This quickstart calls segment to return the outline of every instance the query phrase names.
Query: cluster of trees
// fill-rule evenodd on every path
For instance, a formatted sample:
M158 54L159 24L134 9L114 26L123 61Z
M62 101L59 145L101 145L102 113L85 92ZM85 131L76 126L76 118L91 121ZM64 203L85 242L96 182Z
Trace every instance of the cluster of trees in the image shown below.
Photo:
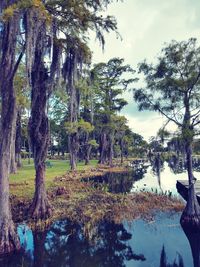
M104 17L102 13L112 1L108 0L94 1L32 0L3 0L0 4L0 93L1 106L0 167L0 254L10 252L19 248L19 242L12 219L9 200L9 173L15 173L18 167L21 167L21 147L33 156L35 169L35 191L32 203L29 210L29 216L35 219L46 219L52 212L47 196L45 185L45 164L49 147L53 148L55 139L57 152L68 152L70 159L71 170L76 170L77 160L85 160L85 164L88 164L92 153L99 156L99 163L113 165L113 156L120 156L123 163L123 157L136 152L138 147L147 145L142 137L132 132L128 126L126 118L118 114L127 103L122 97L122 93L129 88L136 79L126 77L133 76L134 72L130 66L125 64L123 59L114 58L105 63L99 63L91 68L91 51L87 43L92 29L100 43L104 48L104 32L117 31L116 18L109 16Z
M105 64L97 64L92 70L90 66L91 60L91 52L87 43L91 31L95 32L100 44L104 46L104 32L117 31L116 19L111 16L102 16L103 12L112 1L108 0L65 1L61 0L2 0L0 4L0 78L1 105L0 146L0 254L7 253L19 248L19 240L12 219L9 198L9 171L15 171L15 160L20 165L21 134L26 135L23 125L28 125L28 142L33 155L36 174L35 181L35 192L29 212L30 216L36 219L44 219L51 215L51 207L48 200L45 188L45 165L50 137L49 132L48 110L50 112L53 100L52 94L56 88L65 88L67 112L64 108L64 117L59 121L64 125L63 129L67 132L68 144L68 149L70 153L70 161L72 170L76 169L76 161L81 146L87 164L89 159L91 148L96 146L97 140L100 140L99 144L102 164L108 161L112 165L114 143L118 142L121 149L122 156L125 142L125 134L130 135L130 130L127 126L125 118L116 115L126 103L120 96L133 80L123 78L123 74L132 72L130 66L124 64L122 59L113 59ZM22 121L22 114L28 111L26 119ZM116 134L116 127L121 129ZM30 94L30 104L28 102Z
M63 88L58 89L49 101L50 117L52 143L51 147L52 153L56 152L60 153L69 152L71 169L76 171L76 165L77 159L84 160L88 165L91 153L98 156L100 163L112 165L113 156L121 155L121 161L123 161L123 155L127 156L133 146L136 135L128 128L126 117L118 115L118 112L128 103L122 98L122 94L134 80L132 79L125 79L123 75L133 72L129 65L124 65L124 59L114 58L105 63L96 64L91 70L89 67L84 71L84 75L77 81L76 86L77 97L75 117L71 120L70 110L71 100L69 96L66 100L66 92L63 92Z
M113 157L120 157L122 163L124 157L129 155L136 156L144 155L147 149L147 143L141 135L132 132L127 123L127 119L123 116L119 115L120 110L127 104L126 100L122 97L122 93L130 87L134 79L125 79L124 77L127 73L132 75L133 71L129 65L125 65L123 59L117 58L112 58L106 63L100 63L91 68L88 65L83 74L76 82L75 88L78 96L76 104L77 108L75 113L76 117L75 121L71 122L70 110L71 100L62 79L60 79L60 84L56 84L53 92L48 100L46 112L49 119L49 129L48 156L57 159L66 159L70 155L70 160L71 170L76 170L77 160L84 160L87 165L91 157L99 158L99 163L112 165ZM17 107L19 111L17 124L15 123L16 128L13 143L15 142L15 146L13 146L10 172L15 173L17 166L21 167L21 155L26 156L32 154L29 137L30 129L27 133L27 127L30 111L30 91L22 87L26 85L25 78L25 69L23 68L16 74L15 85L18 93L17 97L18 101ZM19 149L23 147L22 151Z

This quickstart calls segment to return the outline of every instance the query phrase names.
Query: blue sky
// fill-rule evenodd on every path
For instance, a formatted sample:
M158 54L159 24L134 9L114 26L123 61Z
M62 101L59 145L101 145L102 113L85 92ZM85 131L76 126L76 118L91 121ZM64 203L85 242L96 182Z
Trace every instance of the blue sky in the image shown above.
M118 28L123 40L117 39L115 34L113 33L106 35L106 41L105 50L103 53L97 42L96 44L92 42L93 60L95 63L99 62L106 61L113 57L119 57L124 58L126 63L131 65L133 69L137 69L137 64L145 59L149 62L155 61L157 56L165 43L169 43L173 39L180 41L189 39L191 37L195 37L199 39L200 35L200 0L125 0L122 2L114 3L109 6L107 13L116 17L118 24ZM132 98L132 93L128 92L125 96L129 103L125 109L121 113L126 116L133 131L143 135L146 140L157 133L163 122L163 118L156 113L144 112L138 112L137 107ZM168 130L176 129L171 123Z

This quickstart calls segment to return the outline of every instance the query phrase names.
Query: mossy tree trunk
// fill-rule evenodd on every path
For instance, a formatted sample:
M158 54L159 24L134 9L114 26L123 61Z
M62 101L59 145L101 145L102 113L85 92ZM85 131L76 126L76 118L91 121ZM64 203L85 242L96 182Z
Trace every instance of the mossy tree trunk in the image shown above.
M4 23L3 28L3 32L1 38L1 49L2 47L0 66L0 81L1 103L2 104L1 111L1 126L0 133L1 131L0 142L0 255L12 252L20 248L20 244L12 218L10 206L9 195L9 178L11 155L11 146L12 140L14 133L14 125L16 105L16 97L14 88L13 83L14 76L18 65L20 60L17 62L15 62L15 51L16 47L17 37L19 22L19 14L15 13L8 21ZM9 5L13 3L12 1L6 1L4 8Z
M45 25L39 29L37 41L33 66L31 76L32 85L31 100L31 115L29 121L29 132L35 167L36 174L35 179L35 191L33 201L30 208L29 213L31 217L37 220L40 219L45 219L51 215L51 208L48 199L45 187L45 163L47 155L48 150L49 138L49 125L48 118L46 112L47 103L48 95L48 73L46 67L45 69L43 58L44 54L43 50L45 45L45 37L46 33L44 29Z

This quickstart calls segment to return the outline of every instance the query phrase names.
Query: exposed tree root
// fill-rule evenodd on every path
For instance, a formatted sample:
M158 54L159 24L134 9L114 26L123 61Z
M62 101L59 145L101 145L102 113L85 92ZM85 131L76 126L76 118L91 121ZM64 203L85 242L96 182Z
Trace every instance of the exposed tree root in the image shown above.
M45 193L45 197L44 195L39 197L36 195L34 198L29 210L29 216L35 220L44 220L48 218L52 215L52 209L47 197Z
M191 231L197 232L195 231L200 231L200 215L196 214L198 215L190 215L186 213L188 212L184 211L183 211L180 221L181 224L183 228L188 229Z
M13 221L10 219L2 219L4 220L0 220L0 255L4 255L16 251L20 249L20 243Z

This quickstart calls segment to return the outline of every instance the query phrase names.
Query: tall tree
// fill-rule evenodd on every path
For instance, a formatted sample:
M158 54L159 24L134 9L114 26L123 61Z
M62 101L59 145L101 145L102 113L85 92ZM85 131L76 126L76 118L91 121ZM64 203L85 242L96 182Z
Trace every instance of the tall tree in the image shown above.
M29 132L33 155L36 174L35 179L35 191L33 201L29 210L30 216L36 219L44 219L51 215L51 208L48 199L45 187L45 162L46 160L49 142L49 123L47 115L47 103L54 84L54 77L58 69L58 64L60 59L59 54L60 56L59 48L56 37L56 31L53 31L52 35L53 41L48 47L48 40L49 40L47 24L49 20L49 15L46 10L41 1L39 1L39 5L32 4L27 11L26 18L26 39L27 49L26 53L27 61L27 69L30 80L31 90L31 115L29 121ZM50 56L50 71L45 65L45 58L47 55L48 48L52 50L52 59ZM33 25L33 19L35 22Z
M12 5L16 2L12 0L8 1L3 0L0 4L0 12L3 18L1 22L0 29L1 50L0 57L0 79L1 107L0 152L0 254L8 253L20 248L20 244L19 241L12 218L10 207L9 194L9 176L11 157L11 145L13 140L15 115L16 109L16 96L14 88L14 77L20 61L22 57L21 53L16 62L16 53L17 37L19 30L19 22L20 16L19 12L12 10Z
M167 120L174 122L180 129L185 148L189 186L187 204L181 218L181 223L191 225L194 227L200 227L200 207L197 201L194 184L195 184L195 180L192 167L192 146L195 134L199 133L200 117L200 104L199 106L200 96L199 92L200 86L200 69L199 65L200 57L200 47L197 47L196 43L196 39L190 39L187 41L179 42L173 41L167 46L163 48L162 53L158 60L158 64L148 64L145 62L140 65L139 71L145 75L146 87L135 91L135 99L138 103L140 111L145 109L157 111L167 118Z
M90 51L85 43L81 42L79 38L71 38L70 43L68 40L68 47L66 57L66 59L63 70L64 75L67 82L67 89L69 96L69 122L72 126L78 123L78 119L80 106L80 90L76 84L81 76L82 65L87 62L90 57ZM70 156L70 162L71 170L76 170L76 166L77 156L79 148L79 138L78 131L75 131L73 126L73 131L69 131L68 138L68 145Z

